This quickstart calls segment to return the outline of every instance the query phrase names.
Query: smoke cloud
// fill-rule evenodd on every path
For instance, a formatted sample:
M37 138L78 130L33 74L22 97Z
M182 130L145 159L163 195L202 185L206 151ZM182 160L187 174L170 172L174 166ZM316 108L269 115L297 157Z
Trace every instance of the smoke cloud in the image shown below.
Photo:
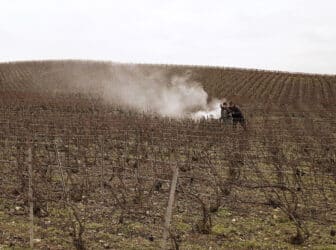
M181 75L176 75L170 76L160 71L153 73L144 72L135 66L130 68L119 69L113 73L113 79L109 82L105 84L104 97L108 102L138 111L142 111L154 113L164 116L175 118L194 118L192 119L209 118L210 114L214 118L218 118L220 114L219 104L219 100L214 100L208 103L208 95L200 83L192 80L189 71Z

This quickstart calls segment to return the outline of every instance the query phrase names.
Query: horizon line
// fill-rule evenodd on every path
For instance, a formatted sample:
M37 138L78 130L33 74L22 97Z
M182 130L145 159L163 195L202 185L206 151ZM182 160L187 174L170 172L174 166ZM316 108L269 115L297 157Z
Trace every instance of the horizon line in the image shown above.
M103 63L107 63L125 65L131 65L158 66L181 67L207 68L221 69L225 70L236 70L251 71L275 73L285 74L315 76L330 76L335 77L336 73L332 74L326 73L317 73L298 71L290 71L284 70L268 69L254 68L234 66L213 65L201 64L189 64L167 63L158 63L138 62L134 62L118 61L93 59L73 58L65 58L63 59L40 59L20 60L4 61L0 61L0 65L3 64L27 63L32 63L55 62L88 62Z

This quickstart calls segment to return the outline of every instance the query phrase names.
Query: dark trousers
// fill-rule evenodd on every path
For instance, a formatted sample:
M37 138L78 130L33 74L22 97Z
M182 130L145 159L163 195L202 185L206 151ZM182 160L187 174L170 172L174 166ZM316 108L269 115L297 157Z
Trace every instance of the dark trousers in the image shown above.
M247 129L246 123L244 117L233 117L233 127L236 128L238 122L240 124L244 130L248 130Z
M229 117L225 117L221 116L219 119L219 121L224 123L225 124L229 124L231 120L231 118Z

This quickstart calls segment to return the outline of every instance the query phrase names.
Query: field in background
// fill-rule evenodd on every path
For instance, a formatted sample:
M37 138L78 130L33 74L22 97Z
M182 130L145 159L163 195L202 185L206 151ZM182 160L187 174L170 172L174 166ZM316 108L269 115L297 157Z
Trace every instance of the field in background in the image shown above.
M139 65L113 64L105 62L79 61L58 61L40 62L35 62L7 63L0 64L0 84L2 91L23 91L34 92L42 90L40 89L56 92L60 92L64 91L66 93L86 90L91 93L98 92L105 81L110 81L114 79L120 70L136 67L145 73L150 74L159 71L169 76L182 74L189 72L193 80L200 82L211 97L235 99L241 103L248 104L255 103L259 105L274 104L269 106L273 107L281 105L289 105L294 106L296 110L318 108L316 109L327 108L331 105L333 109L336 104L335 98L336 92L336 76L326 75L318 75L298 73L292 73L242 69L213 67L189 66L159 65Z
M34 248L49 249L140 249L157 249L162 246L166 210L174 171L179 170L171 224L167 246L173 249L290 249L295 248L318 249L336 249L336 115L336 76L299 74L250 70L184 66L146 65L137 66L148 75L159 70L168 76L189 73L192 79L201 83L211 97L226 97L239 103L248 121L249 132L220 124L215 120L196 122L188 120L176 120L138 113L110 105L102 99L104 84L114 78L121 69L135 66L93 62L62 61L56 62L35 62L0 64L0 189L0 247L29 247L29 204L34 203ZM31 185L33 198L28 198Z

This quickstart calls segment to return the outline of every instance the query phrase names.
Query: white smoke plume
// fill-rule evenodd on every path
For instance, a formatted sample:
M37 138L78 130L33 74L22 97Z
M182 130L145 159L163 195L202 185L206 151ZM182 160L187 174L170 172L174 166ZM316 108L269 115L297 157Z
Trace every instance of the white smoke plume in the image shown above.
M142 71L135 66L130 68L119 69L112 75L116 76L109 83L105 84L104 95L105 99L114 104L140 111L155 113L165 116L176 118L192 118L194 119L209 118L211 114L214 118L219 118L220 114L219 101L217 100L208 103L208 95L200 83L191 80L189 71L181 75L169 76L162 72L148 73Z
M213 99L207 106L207 108L193 113L192 116L192 118L196 120L203 119L219 119L221 115L221 113L220 104L226 101L226 99L218 100L220 99Z

